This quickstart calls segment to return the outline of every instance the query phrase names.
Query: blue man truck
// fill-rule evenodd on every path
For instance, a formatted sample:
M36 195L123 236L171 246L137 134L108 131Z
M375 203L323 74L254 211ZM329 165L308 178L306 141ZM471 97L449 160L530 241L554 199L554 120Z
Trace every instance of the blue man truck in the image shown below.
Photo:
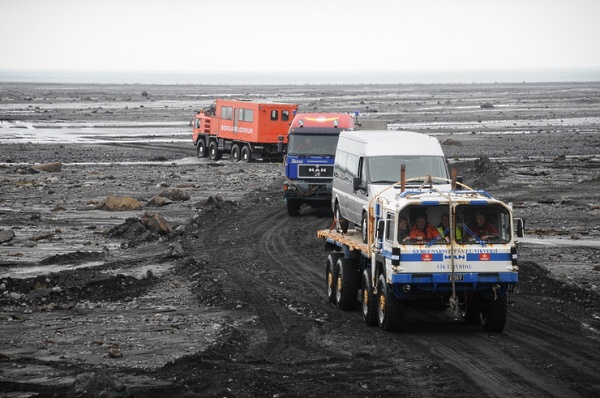
M288 214L294 217L300 215L302 205L306 204L312 207L327 206L331 203L332 182L334 161L339 133L345 130L354 130L355 126L353 116L349 114L337 113L297 113L290 126L288 137L287 153L284 160L285 174L286 179L283 186L284 197L286 201Z
M317 231L317 236L325 241L326 250L330 251L325 264L327 295L330 302L346 312L360 306L366 325L378 325L385 331L401 331L405 310L410 307L444 310L450 308L455 320L461 319L467 324L480 324L488 332L502 332L505 326L509 299L518 280L516 237L523 237L523 220L514 219L511 206L496 199L484 191L456 188L456 181L452 185L452 189L444 191L435 189L433 184L425 183L417 187L405 188L411 185L409 180L391 185L374 196L369 203L369 238L367 244L363 242L360 235L349 231L344 233L338 222L334 220L335 229ZM444 217L449 217L449 226L426 239L421 239L405 234L404 223L417 224L422 217L435 226ZM495 231L482 233L476 221L482 214ZM424 182L424 176L413 181Z

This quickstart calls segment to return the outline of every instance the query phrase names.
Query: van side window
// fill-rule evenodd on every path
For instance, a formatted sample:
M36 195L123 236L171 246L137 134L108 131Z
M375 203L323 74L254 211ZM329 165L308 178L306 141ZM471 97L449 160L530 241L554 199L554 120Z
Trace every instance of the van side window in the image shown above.
M344 176L347 172L347 166L346 168L348 154L344 151L339 150L336 155L334 167L334 171L338 177L343 178Z
M271 121L275 121L278 120L278 110L271 110L271 114L270 119Z
M351 177L358 177L359 175L359 168L358 170L359 162L359 157L356 155L348 153L347 166L347 170Z
M282 110L281 116L281 120L284 121L289 121L289 115L290 115L289 111L285 110Z

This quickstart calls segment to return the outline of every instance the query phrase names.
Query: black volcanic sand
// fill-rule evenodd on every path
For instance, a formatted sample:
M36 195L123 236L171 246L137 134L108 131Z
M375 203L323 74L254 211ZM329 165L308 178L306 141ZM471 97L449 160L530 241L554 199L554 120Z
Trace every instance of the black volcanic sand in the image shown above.
M600 83L479 85L251 86L209 86L0 84L0 396L104 396L119 397L190 396L217 397L410 396L548 396L595 397L600 386L599 292L600 280L600 140L599 127ZM360 112L359 121L364 129L387 126L433 134L439 139L450 162L469 186L482 189L514 206L515 216L525 218L527 236L519 245L520 277L503 334L491 334L453 319L449 312L406 311L403 331L393 334L365 326L359 311L343 312L327 303L324 276L325 251L315 232L331 225L332 215L327 208L303 208L301 217L288 218L282 197L283 165L259 162L244 164L195 158L188 123L197 109L223 97L299 103L302 112ZM142 208L115 212L98 208L108 196L136 198ZM91 137L68 142L40 143L36 133L59 132L72 137L85 126ZM150 211L162 216L171 229L166 235L141 224L140 218ZM152 206L152 198L169 190L188 195L163 206ZM61 161L60 172L36 171L37 165Z

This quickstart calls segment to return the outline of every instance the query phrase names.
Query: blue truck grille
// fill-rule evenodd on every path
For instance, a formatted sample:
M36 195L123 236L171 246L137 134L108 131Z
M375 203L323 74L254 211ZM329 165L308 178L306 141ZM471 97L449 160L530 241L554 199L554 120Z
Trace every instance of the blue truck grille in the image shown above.
M333 165L298 165L298 176L301 178L333 178Z

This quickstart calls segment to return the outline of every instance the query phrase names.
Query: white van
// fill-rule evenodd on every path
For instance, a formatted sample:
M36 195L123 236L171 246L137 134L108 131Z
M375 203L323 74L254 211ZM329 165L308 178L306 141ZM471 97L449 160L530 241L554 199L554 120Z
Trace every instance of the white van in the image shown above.
M451 189L447 164L440 143L436 138L416 132L392 130L363 130L361 131L347 131L340 133L336 154L333 175L332 202L332 210L342 232L347 232L349 221L361 227L363 242L367 241L367 224L369 200L392 184L398 183L398 189L391 189L382 194L391 198L400 192L401 166L406 165L406 179L423 178L407 182L407 189L418 187L427 180L427 176L437 177L440 179L432 179L433 187L444 192Z

